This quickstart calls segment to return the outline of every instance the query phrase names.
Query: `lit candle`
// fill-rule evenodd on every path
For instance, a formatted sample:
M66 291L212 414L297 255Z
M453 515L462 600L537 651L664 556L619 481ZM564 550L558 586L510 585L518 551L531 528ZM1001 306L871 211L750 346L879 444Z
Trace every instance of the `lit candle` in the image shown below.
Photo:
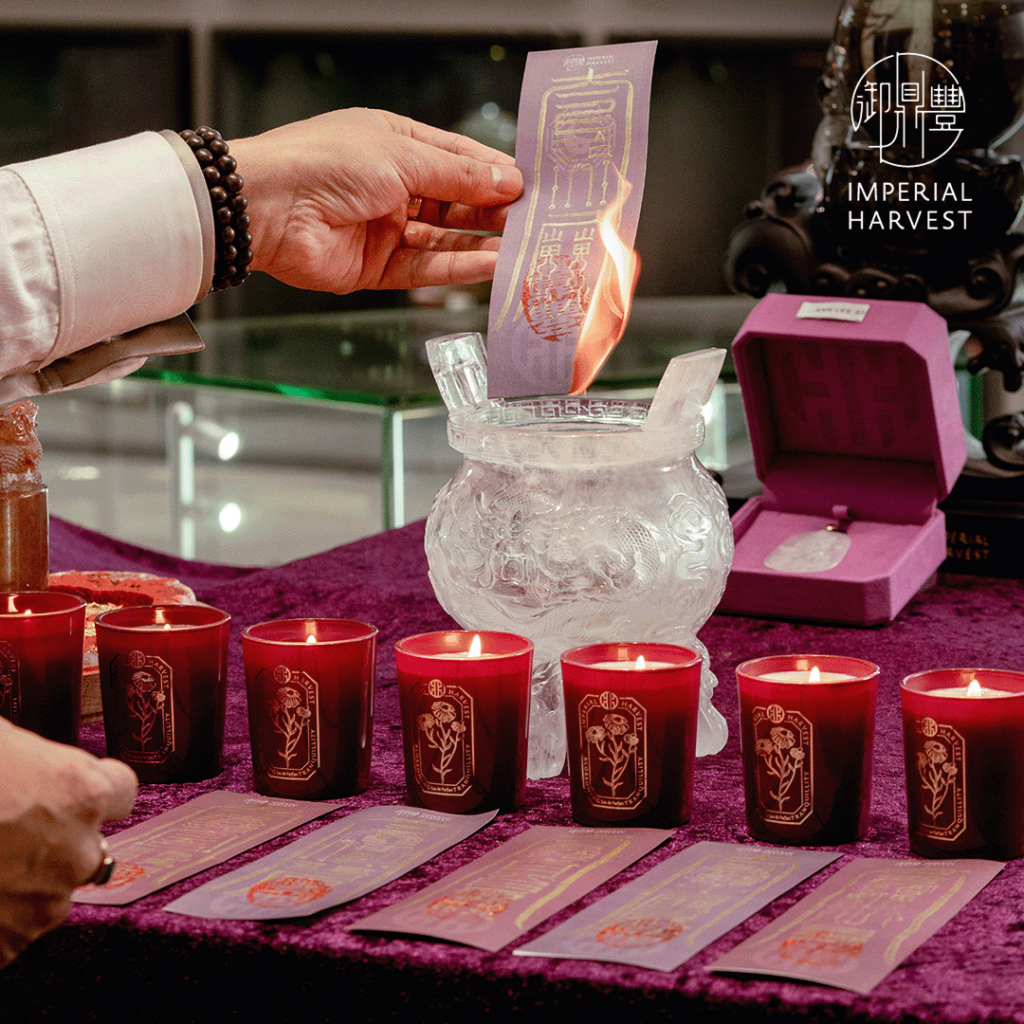
M868 826L878 669L873 663L857 658L830 655L810 656L783 655L753 659L737 667L740 728L747 822L751 836L768 842L829 845L852 841L863 835Z
M21 726L55 741L73 745L77 744L81 710L82 659L86 603L80 596L51 591L27 591L0 595L0 715Z
M209 778L221 772L226 701L227 650L230 616L219 609L198 605L131 606L107 611L96 618L96 632L107 754L129 763L143 782L183 782Z
M975 856L1006 860L1024 855L1024 703L1024 673L992 669L940 669L908 675L901 685L910 849L926 857Z
M242 639L255 789L262 794L303 799L331 799L360 793L368 787L371 764L377 629L360 620L326 619L278 620L251 625L242 632Z
M413 805L456 814L498 808L507 812L519 806L525 797L533 643L515 633L446 631L408 637L395 644L408 800Z
M582 824L673 827L690 820L702 658L690 648L660 643L594 644L565 652L561 658L563 689L565 694L570 785L573 819Z

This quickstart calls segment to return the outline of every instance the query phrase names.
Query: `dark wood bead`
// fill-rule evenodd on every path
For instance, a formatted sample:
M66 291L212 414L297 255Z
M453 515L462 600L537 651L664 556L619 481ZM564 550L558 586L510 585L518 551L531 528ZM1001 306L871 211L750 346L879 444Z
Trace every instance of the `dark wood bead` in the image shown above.
M222 176L215 166L203 166L202 171L208 187L212 188L214 186L220 185Z
M227 175L231 174L237 169L237 162L234 157L226 154L219 156L214 165L220 173Z
M220 225L226 225L232 222L233 213L227 205L216 206L214 213L215 218Z
M222 184L230 193L239 193L243 187L244 182L240 175L233 173L223 177Z
M227 244L235 242L236 236L236 231L234 227L229 224L221 229L219 236L221 242Z
M228 200L228 193L222 185L218 185L209 189L211 200L215 206L222 206L226 204Z

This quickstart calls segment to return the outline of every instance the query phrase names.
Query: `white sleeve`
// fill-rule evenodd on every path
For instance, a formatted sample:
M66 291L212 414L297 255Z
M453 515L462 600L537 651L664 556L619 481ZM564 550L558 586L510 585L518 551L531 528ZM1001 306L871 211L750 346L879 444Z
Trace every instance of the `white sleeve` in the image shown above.
M0 168L0 376L22 393L40 390L22 382L54 363L66 368L79 353L113 337L185 312L205 290L204 229L191 180L174 148L157 133L146 133L72 152ZM117 372L89 377L90 381L129 372L143 363L146 352L125 361L123 345L117 355ZM15 397L0 387L0 402Z

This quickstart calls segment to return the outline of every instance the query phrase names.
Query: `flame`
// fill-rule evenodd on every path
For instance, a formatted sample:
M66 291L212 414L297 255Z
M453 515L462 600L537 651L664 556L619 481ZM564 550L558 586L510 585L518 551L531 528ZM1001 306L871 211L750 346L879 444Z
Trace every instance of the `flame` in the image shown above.
M473 637L467 656L473 658L477 658L481 657L482 645L480 637L478 634Z
M618 194L599 219L598 226L600 236L605 248L605 256L581 331L575 354L571 394L580 394L586 391L624 333L640 268L639 256L622 240L617 230L623 208L631 189L630 184L622 179Z
M968 697L976 697L981 696L982 689L978 679L972 679L968 685L966 692Z
M642 654L637 657L635 665L635 669L642 670L646 668L646 660Z
M315 620L307 623L306 628L307 633L306 640L306 644L313 644L317 642L317 628Z
M815 683L820 682L820 672L817 666L815 665L811 667L808 678L808 683Z

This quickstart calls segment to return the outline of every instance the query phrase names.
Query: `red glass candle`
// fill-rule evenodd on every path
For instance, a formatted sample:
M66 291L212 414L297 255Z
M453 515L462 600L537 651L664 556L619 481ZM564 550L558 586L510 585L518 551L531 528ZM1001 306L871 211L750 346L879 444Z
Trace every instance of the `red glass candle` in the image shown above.
M396 652L408 801L412 805L452 813L492 810L510 811L523 804L527 770L533 642L510 633L449 631L410 636L396 643Z
M58 742L76 745L81 714L81 693L86 602L78 596L48 591L0 594L0 714L15 724Z
M267 622L247 627L242 635L255 789L261 794L306 799L329 799L361 793L369 784L373 728L375 667L377 628L364 622L338 619L296 619Z
M669 828L688 822L691 814L702 657L688 648L659 643L592 644L563 653L561 664L566 709L568 762L573 820L591 826L631 825Z
M221 772L226 698L227 643L231 616L207 605L157 605L125 608L104 612L95 620L107 753L130 764L142 782L162 783L201 780Z
M926 857L982 857L1006 861L1024 854L1024 683L1024 673L991 669L940 669L913 674L904 679L901 688L910 844L912 851Z
M875 664L858 658L828 655L814 656L768 656L746 662L737 667L740 729L747 822L752 837L778 844L832 845L854 841L865 833L869 819L876 702L879 671Z

